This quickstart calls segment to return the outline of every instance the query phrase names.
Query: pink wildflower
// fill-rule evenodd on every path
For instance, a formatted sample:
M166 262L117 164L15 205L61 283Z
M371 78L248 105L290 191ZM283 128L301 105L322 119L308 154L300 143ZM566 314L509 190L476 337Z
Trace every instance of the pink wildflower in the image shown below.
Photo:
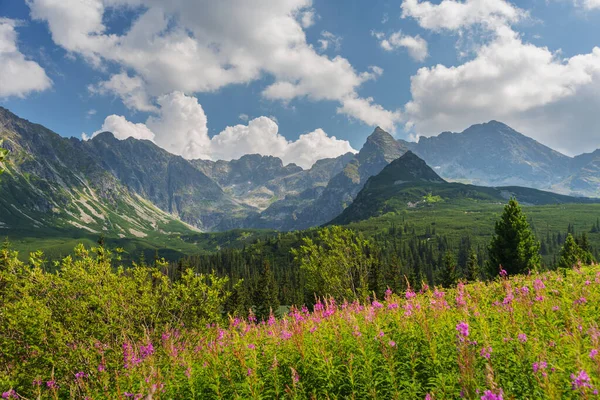
M462 336L467 337L469 334L469 327L467 323L463 321L456 325L456 329Z
M572 389L574 390L586 388L592 388L592 387L590 383L590 379L588 375L584 370L580 370L578 374L579 375L571 374L572 385Z
M520 333L518 336L518 340L522 343L528 342L527 341L527 335L523 333Z

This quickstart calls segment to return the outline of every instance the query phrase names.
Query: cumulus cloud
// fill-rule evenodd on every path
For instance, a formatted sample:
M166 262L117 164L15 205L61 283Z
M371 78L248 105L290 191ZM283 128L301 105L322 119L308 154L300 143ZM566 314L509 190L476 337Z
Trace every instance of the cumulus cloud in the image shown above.
M156 111L156 107L152 104L149 96L146 91L144 81L139 77L130 77L127 73L123 72L118 74L112 75L110 79L97 84L88 86L88 90L92 93L97 94L113 94L121 98L125 106L130 109L142 111Z
M563 59L545 47L540 47L524 42L520 36L508 27L500 28L495 39L478 49L476 56L464 64L454 67L439 65L429 68L421 68L411 80L412 99L406 106L405 111L408 125L421 135L437 134L443 130L462 130L473 123L496 119L501 120L551 146L570 153L588 150L590 145L600 146L600 139L597 129L600 123L597 110L600 106L600 99L597 94L600 89L600 48L596 47L590 53ZM579 140L567 140L565 135L572 134L575 128Z
M372 32L373 36L380 40L379 44L385 51L392 51L401 48L405 48L408 52L410 57L417 61L423 62L428 56L428 46L427 41L418 35L414 36L405 35L400 31L393 33L386 39L384 34L379 32Z
M158 102L160 109L158 115L149 117L145 125L156 134L155 142L161 147L172 153L181 155L185 158L210 158L210 140L208 135L207 118L202 107L194 96L187 96L180 92L173 93L159 97Z
M262 91L265 98L287 102L297 98L342 102L347 96L357 96L357 89L365 80L365 73L356 71L346 59L339 56L332 58L318 52L308 43L303 29L313 24L316 16L310 0L183 0L166 2L161 0L28 0L32 18L47 22L54 42L72 54L81 56L97 68L109 63L116 63L133 75L122 73L97 86L97 90L104 93L112 91L129 107L146 111L154 105L148 100L175 91L190 93L215 91L227 85L246 83L259 79L266 74L274 77L274 83ZM104 23L106 10L135 9L138 15L124 34L109 33Z
M340 51L342 38L328 31L321 32L321 37L318 41L320 46L320 51L327 51L328 49L332 49L335 51Z
M51 87L52 82L42 67L37 63L26 58L24 54L19 51L17 44L17 33L15 29L18 25L16 21L0 17L0 98L11 96L23 97L32 92L45 90Z
M348 97L343 100L341 107L337 108L337 113L347 115L358 119L365 122L370 125L378 125L385 130L392 131L396 123L402 119L402 114L398 111L389 111L374 103L372 98Z
M402 18L414 18L423 28L435 31L441 31L445 30L456 31L476 25L482 25L493 30L506 24L516 22L526 17L528 13L504 0L442 0L438 5L428 1L412 0L404 0L401 5L402 13Z
M338 156L350 152L355 152L347 141L330 137L321 129L302 135L295 141L289 141L279 133L279 128L275 119L271 117L259 117L251 120L247 123L228 127L210 139L208 132L206 115L195 97L187 96L180 92L175 92L158 98L157 102L159 106L158 114L148 118L145 124L139 123L135 124L128 121L123 116L111 115L106 118L101 129L94 133L92 137L104 131L111 131L119 139L130 137L151 140L171 153L180 155L188 159L197 159L228 160L240 158L244 154L255 153L280 157L284 163L294 163L307 169L319 159ZM89 139L86 135L82 135L85 140Z
M124 116L115 115L111 115L106 118L101 128L93 133L91 137L92 138L103 132L111 132L118 139L123 140L129 137L153 141L155 136L153 132L143 123L133 123L127 120ZM81 135L84 140L91 139L85 133Z

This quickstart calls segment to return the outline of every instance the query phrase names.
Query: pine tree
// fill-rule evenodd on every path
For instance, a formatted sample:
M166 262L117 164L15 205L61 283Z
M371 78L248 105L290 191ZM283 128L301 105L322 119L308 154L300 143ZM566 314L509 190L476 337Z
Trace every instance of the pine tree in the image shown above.
M582 250L577 244L572 235L569 233L566 238L565 242L561 250L560 254L560 258L557 265L561 268L572 268L581 262Z
M456 261L453 252L446 252L443 259L443 264L440 278L442 286L446 287L450 287L456 284L457 280L456 267Z
M467 261L467 265L466 269L467 271L467 275L466 277L468 281L475 281L479 279L479 265L478 261L477 254L472 248L471 250Z
M495 227L495 234L489 247L489 269L492 276L496 275L500 264L510 274L526 273L525 272L536 269L541 263L541 258L539 253L540 247L540 243L536 240L522 211L516 199L512 198L506 206L500 220L497 221Z
M258 281L258 285L256 289L254 303L256 306L256 316L258 320L264 319L267 320L271 312L276 313L280 305L278 297L278 287L272 270L268 261L265 261L262 272Z

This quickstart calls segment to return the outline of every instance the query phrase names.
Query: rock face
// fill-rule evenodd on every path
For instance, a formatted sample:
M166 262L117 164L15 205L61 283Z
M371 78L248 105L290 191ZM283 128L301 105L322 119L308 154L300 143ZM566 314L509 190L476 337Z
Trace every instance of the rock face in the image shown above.
M99 156L90 151L89 144L75 139L66 139L40 125L34 124L19 118L0 107L0 138L4 139L4 144L10 151L6 172L0 178L0 230L40 232L55 229L78 231L96 234L106 234L115 237L145 237L161 230L168 229L172 232L190 233L191 229L173 216L161 210L138 194L135 190L131 190L116 176L104 167L99 160ZM133 185L142 185L132 174L129 178ZM109 140L113 135L100 135L98 141Z
M323 224L331 220L341 213L354 199L369 177L376 175L388 164L405 153L409 149L401 142L397 141L388 133L378 127L367 139L365 144L362 148L344 168L341 172L333 177L316 200L299 213L290 229L302 229Z
M189 229L183 222L203 231L218 231L236 228L257 228L287 230L302 229L327 223L349 206L371 176L380 175L368 185L376 185L391 170L398 182L415 180L413 175L404 175L398 171L410 171L432 182L441 176L445 179L490 186L517 185L548 189L562 193L584 196L600 196L600 151L571 158L556 152L496 121L473 126L461 133L445 132L436 137L421 138L417 144L396 140L378 126L357 154L348 153L336 158L319 160L307 171L294 164L284 165L278 157L251 154L229 161L187 160L167 152L149 141L133 139L118 140L109 132L104 132L88 141L62 137L44 127L19 118L5 109L0 108L0 139L10 151L7 173L0 176L0 228L58 226L82 229L92 232L112 232L118 236L147 235L161 229L160 224L183 230Z
M600 162L600 151L571 158L547 147L500 122L492 121L482 124L474 125L460 133L444 132L437 136L428 138L423 137L416 143L408 143L409 148L429 164L444 178L455 181L487 186L517 185L554 191L558 193L579 196L600 196L600 172L598 166Z
M423 208L437 208L439 213L446 207L452 207L457 204L464 205L470 202L474 205L485 203L500 205L513 196L524 204L537 205L571 203L600 203L600 199L595 199L567 196L535 189L515 186L497 187L479 186L454 182L448 182L443 179L421 159L409 150L405 155L397 159L384 168L379 174L370 178L356 197L352 204L333 220L329 224L346 224L391 212L396 212L418 207Z

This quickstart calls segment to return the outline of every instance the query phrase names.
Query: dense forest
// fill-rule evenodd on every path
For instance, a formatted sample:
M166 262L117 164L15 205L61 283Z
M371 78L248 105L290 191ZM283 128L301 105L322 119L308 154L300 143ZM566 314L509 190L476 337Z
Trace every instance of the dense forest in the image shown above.
M227 312L245 316L251 307L260 318L268 316L269 310L294 304L313 304L318 291L307 282L307 274L302 271L302 257L311 252L321 270L326 259L333 264L356 264L360 259L364 265L366 278L361 287L364 293L382 298L386 290L403 291L410 287L420 289L422 285L435 286L450 286L461 280L466 281L485 280L497 275L498 267L490 264L490 244L468 235L455 239L449 239L447 235L437 234L435 226L419 230L413 222L407 220L387 229L383 229L368 238L360 231L338 227L328 227L288 233L281 233L240 248L228 248L212 253L184 257L178 261L163 264L163 271L172 279L177 280L186 269L190 268L199 273L213 273L230 278L229 285L234 294L227 305ZM535 254L539 254L539 260L533 257L531 269L546 270L556 270L561 264L561 252L568 237L572 237L575 244L586 255L576 258L587 264L600 257L600 249L591 245L587 234L600 232L600 219L596 219L590 228L584 231L576 231L573 224L568 224L564 231L550 232L539 238L531 238L537 243ZM526 220L523 228L535 232L535 226ZM525 217L517 203L517 212L524 221ZM141 264L153 264L142 256Z

